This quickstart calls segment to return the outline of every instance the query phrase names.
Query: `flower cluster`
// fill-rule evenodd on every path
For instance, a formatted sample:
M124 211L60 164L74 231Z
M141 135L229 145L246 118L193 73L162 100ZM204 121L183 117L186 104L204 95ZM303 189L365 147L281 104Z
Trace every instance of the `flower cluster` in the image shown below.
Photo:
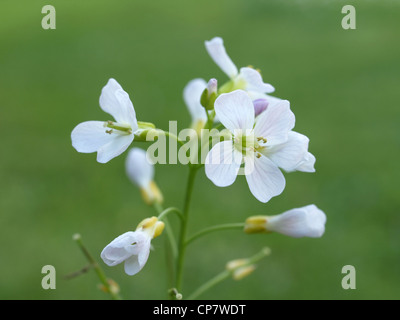
M137 274L147 262L151 245L151 240L161 234L165 225L169 227L167 217L170 212L178 213L181 222L179 240L175 239L172 229L167 227L176 264L176 287L173 291L177 293L181 286L183 262L186 246L196 237L188 238L186 231L190 197L195 173L204 166L206 175L217 187L226 187L232 185L240 174L244 174L251 193L258 201L265 203L283 192L286 182L283 172L301 171L306 172L314 172L315 158L309 151L309 138L293 130L295 125L295 114L291 111L289 101L269 95L276 89L270 84L265 83L259 70L249 67L237 68L227 53L222 39L217 37L205 42L206 49L212 59L229 78L220 85L218 79L212 78L208 81L198 78L191 80L183 90L183 99L191 116L190 128L194 131L194 139L198 142L205 131L223 129L217 136L218 140L215 144L201 142L195 146L209 150L203 162L199 164L193 161L188 163L190 174L185 205L182 212L175 208L163 209L163 196L154 179L154 161L145 150L135 147L130 150L126 159L126 173L130 180L139 187L144 201L155 208L160 215L143 220L134 231L129 231L114 239L101 253L102 260L110 267L124 262L125 272L129 275ZM172 133L158 128L153 123L137 121L134 107L129 96L114 79L110 79L102 90L100 98L100 108L114 118L103 121L89 121L81 123L74 128L71 135L72 145L78 152L87 153L97 152L97 162L106 163L126 151L133 142L154 141L154 137L168 136L184 147L185 141ZM268 233L275 232L294 237L321 237L325 230L326 215L312 203L304 207L293 209L274 216L253 215L237 225L246 233ZM252 260L241 259L229 264L229 269L236 280L240 279L254 269L254 265L247 262ZM210 228L199 233L200 235L226 227L233 227L229 224Z

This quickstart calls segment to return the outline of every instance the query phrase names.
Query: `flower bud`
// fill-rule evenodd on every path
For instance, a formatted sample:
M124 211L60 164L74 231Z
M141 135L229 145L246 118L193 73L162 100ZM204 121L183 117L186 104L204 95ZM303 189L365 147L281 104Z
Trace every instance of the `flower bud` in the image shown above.
M304 207L292 209L281 214L272 216L253 216L248 218L245 223L245 227L244 231L248 233L277 232L289 236L297 238L302 237L310 237L314 238L322 236L325 230L326 216L324 212L319 209L314 205L309 205Z
M232 273L232 276L234 280L240 280L249 275L255 270L255 265L251 264L250 263L249 259L238 259L230 261L226 264L226 269Z
M255 116L257 116L267 109L269 102L265 99L255 99L257 100L253 100L253 103L255 112Z
M207 87L202 93L200 101L202 106L207 110L213 110L214 108L214 103L217 97L217 80L213 78L214 79L210 79L207 85Z

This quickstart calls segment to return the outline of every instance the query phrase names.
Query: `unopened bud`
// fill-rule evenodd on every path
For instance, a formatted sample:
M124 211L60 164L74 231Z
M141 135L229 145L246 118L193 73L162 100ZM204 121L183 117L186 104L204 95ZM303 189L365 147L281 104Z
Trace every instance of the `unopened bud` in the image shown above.
M255 112L255 116L257 116L267 109L269 102L265 99L257 99L253 101L254 108Z
M255 265L251 265L243 267L237 269L234 271L233 272L232 276L234 280L240 280L251 274L255 269L256 268Z
M213 79L210 79L207 85L207 87L202 93L200 101L202 106L207 110L213 110L214 108L214 103L217 97L217 90L218 84L216 79L212 78Z

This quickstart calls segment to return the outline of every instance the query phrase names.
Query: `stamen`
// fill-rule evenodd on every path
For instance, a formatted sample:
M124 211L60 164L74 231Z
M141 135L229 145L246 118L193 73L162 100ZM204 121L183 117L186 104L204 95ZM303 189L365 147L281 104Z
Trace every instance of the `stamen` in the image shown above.
M257 140L258 141L262 141L263 143L267 143L267 139L266 139L262 137L258 137Z
M121 134L123 133L128 134L132 134L132 130L130 126L128 124L124 124L118 123L111 121L107 121L104 123L104 127L109 128L111 128L111 130L106 130L106 133L110 134L114 132L117 133ZM118 132L115 132L116 131Z

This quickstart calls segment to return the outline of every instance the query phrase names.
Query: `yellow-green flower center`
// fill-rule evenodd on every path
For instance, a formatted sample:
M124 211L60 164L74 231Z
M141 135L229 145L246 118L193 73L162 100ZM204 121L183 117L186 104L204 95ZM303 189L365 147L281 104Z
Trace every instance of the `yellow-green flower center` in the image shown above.
M109 128L111 129L106 130L106 133L111 134L116 131L118 131L115 133L126 134L130 134L132 133L132 129L130 125L126 124L119 123L111 121L107 121L104 123L104 127Z
M266 147L259 144L261 142L266 143L267 141L265 138L261 137L255 137L252 130L252 132L248 135L246 135L241 132L237 133L233 138L234 147L244 155L249 155L249 153L254 152L258 158L261 156L260 151L264 149Z

